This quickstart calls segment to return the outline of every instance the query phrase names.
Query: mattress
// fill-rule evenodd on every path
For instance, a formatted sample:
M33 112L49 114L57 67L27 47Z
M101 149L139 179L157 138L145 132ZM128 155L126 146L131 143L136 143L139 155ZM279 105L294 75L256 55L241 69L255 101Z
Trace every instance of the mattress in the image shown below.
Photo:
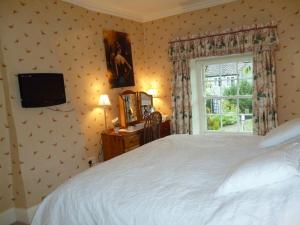
M234 193L220 197L215 194L217 189L234 166L243 161L269 150L257 147L261 137L256 136L216 135L199 136L195 135L173 135L155 141L98 165L70 179L45 198L38 208L31 225L296 225L300 224L300 177L295 177L272 185L268 185L240 193Z

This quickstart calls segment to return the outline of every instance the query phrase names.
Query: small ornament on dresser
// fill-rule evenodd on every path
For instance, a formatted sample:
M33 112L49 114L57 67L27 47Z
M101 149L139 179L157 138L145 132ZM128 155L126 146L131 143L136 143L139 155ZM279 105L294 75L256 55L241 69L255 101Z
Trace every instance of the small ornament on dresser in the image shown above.
M115 133L118 133L120 128L119 118L117 117L113 119L112 122L114 129Z

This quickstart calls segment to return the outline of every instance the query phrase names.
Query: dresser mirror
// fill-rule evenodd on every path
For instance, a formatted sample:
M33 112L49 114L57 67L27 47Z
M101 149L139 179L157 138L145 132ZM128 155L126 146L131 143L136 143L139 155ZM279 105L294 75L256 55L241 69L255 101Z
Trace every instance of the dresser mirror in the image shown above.
M145 120L145 118L149 115L150 115L153 105L153 100L152 95L150 95L145 92L139 92L138 95L139 102L140 116L140 120Z
M119 100L120 116L119 114L120 120L120 124L122 128L127 127L131 125L134 125L144 120L151 112L151 110L153 106L153 100L152 95L150 95L145 92L136 92L128 90L126 90L119 95Z
M138 123L139 119L139 113L138 104L137 93L133 91L127 90L120 94L119 98L120 114L120 123L122 127L126 127L130 125L134 125L134 124Z

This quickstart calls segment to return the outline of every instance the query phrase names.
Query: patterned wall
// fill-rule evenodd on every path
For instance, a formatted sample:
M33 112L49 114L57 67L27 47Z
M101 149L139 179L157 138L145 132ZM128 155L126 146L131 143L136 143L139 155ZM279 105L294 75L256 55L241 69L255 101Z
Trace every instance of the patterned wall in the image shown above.
M195 34L210 31L221 31L228 28L238 27L244 25L251 25L257 23L266 23L270 21L277 21L280 41L280 48L277 53L278 95L279 119L280 123L295 117L300 116L300 36L300 0L241 0L227 4L183 14L162 19L150 22L144 24L145 34L145 57L146 67L150 76L160 74L161 83L161 89L166 97L164 101L169 101L167 105L171 105L170 98L171 94L170 92L171 66L168 60L168 41L175 37L190 34Z
M142 24L119 18L90 11L64 2L52 0L5 0L0 2L0 26L1 50L3 54L3 61L2 66L6 71L9 89L8 94L12 112L13 122L15 126L16 139L13 141L11 155L16 165L20 160L20 169L16 168L14 177L21 173L21 177L14 182L24 189L14 190L14 200L8 194L11 188L1 187L1 196L7 196L7 198L0 199L1 211L11 207L10 199L16 202L17 207L29 207L36 204L59 184L71 176L87 168L87 157L96 156L100 149L100 134L104 127L103 110L97 107L97 101L100 94L105 93L109 94L112 104L108 118L108 122L118 115L118 94L128 88L118 89L110 89L106 77L106 64L102 34L102 29L112 29L129 33L131 37L136 81L135 90L143 90L143 67L144 61L143 50L143 29ZM35 108L25 109L20 106L20 99L16 74L26 72L64 72L68 103L57 107L61 112L50 110L46 108ZM2 157L10 157L2 154L0 171L6 179L10 179L8 165L2 165ZM10 153L8 145L3 148L5 153ZM12 184L8 180L5 185ZM8 134L3 134L5 140Z
M0 211L11 207L13 200L18 207L29 207L37 203L58 185L69 177L87 168L86 158L96 155L100 148L100 133L104 128L103 111L96 106L98 96L103 93L108 93L112 101L108 121L118 114L117 97L120 92L126 89L109 89L106 77L106 68L102 33L102 29L112 29L129 33L131 37L136 83L134 90L158 89L158 97L154 101L158 110L168 114L171 112L171 69L167 53L169 40L176 36L207 31L222 30L226 28L268 22L272 20L279 24L280 50L277 54L279 109L280 122L300 115L300 63L300 29L299 0L242 0L225 5L197 11L142 24L111 16L89 11L73 5L56 0L1 0L0 5L0 31L1 49L3 56L2 68L6 71L9 90L7 94L12 111L11 142L11 150L8 144L4 144L4 156L1 142L0 173L10 185L11 177L9 160L3 163L11 152L12 161L20 167L13 166L14 182L16 187L25 187L20 189L14 188L14 197L11 196L11 187L0 187ZM57 108L66 112L57 112L45 108L29 109L21 109L17 80L14 75L23 72L63 72L65 76L66 90L69 102ZM8 131L1 132L0 139L9 140ZM2 104L0 118L5 122L5 111Z
M5 99L3 74L4 72L1 66L0 71L0 175L1 179L0 186L0 212L1 212L9 208L13 207L13 201L12 203L13 195L13 189L12 182L13 184L12 175L12 170L10 150L9 129L7 115L7 111ZM0 53L0 65L2 65L2 57Z

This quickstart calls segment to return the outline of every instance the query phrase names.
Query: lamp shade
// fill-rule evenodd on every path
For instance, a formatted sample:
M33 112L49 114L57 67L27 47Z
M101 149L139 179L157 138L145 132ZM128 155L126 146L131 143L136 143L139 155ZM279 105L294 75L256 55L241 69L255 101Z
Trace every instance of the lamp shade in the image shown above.
M102 94L104 95L100 95L98 103L100 106L110 106L111 104L109 98L107 94Z

